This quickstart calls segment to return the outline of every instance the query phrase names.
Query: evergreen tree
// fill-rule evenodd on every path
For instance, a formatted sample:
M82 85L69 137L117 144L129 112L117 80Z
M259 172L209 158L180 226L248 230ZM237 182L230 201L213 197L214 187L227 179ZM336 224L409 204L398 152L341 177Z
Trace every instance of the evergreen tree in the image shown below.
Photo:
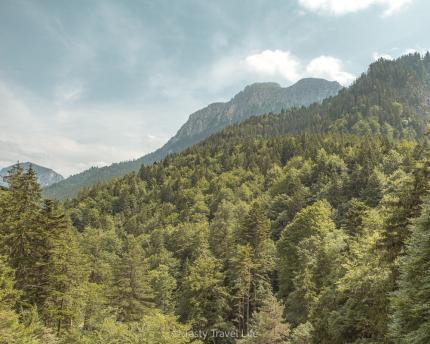
M233 253L234 249L234 233L237 229L238 223L235 212L235 206L231 202L223 201L218 206L218 208L210 225L209 242L210 247L215 256L226 263Z
M22 329L18 320L18 316L14 310L15 304L19 296L19 292L14 287L14 272L7 264L5 257L0 257L0 343L3 344L12 343L16 341L21 334Z
M115 267L111 291L111 304L118 309L118 320L123 322L140 320L149 310L153 305L153 291L150 282L148 262L143 249L138 239L128 235L127 240L127 246L123 255L118 263Z
M406 241L410 235L409 227L411 220L419 216L421 208L422 199L427 193L430 187L430 150L426 141L423 146L419 146L421 159L415 163L411 174L406 175L399 173L394 181L396 187L390 192L388 192L384 201L387 210L386 221L386 228L382 241L382 245L386 251L386 256L389 261L393 261L402 253Z
M34 309L29 312L25 312L21 314L15 313L15 304L19 298L20 292L14 289L14 271L8 266L5 258L0 256L0 344L57 344L58 340L48 329L42 326Z
M7 178L10 188L7 204L3 212L4 217L1 226L1 230L3 241L3 253L8 257L10 265L15 271L15 288L22 291L20 300L21 306L28 307L32 305L42 306L46 297L44 287L47 282L47 268L49 260L49 234L43 224L43 218L41 212L42 203L40 190L34 170L30 167L25 173L18 163Z
M79 238L80 240L80 247L87 262L88 270L88 278L84 286L84 293L85 297L83 309L83 328L88 331L98 328L105 318L109 317L112 313L112 307L109 306L109 293L112 283L114 266L118 265L122 242L116 232L113 223L102 229L98 229L87 227Z
M179 312L183 320L190 321L196 330L202 330L223 329L227 326L226 321L226 316L228 309L228 296L226 288L223 286L224 278L222 271L222 266L218 260L212 256L208 250L203 250L194 262L187 264L180 288L180 299Z
M301 265L299 258L299 244L304 240L316 236L321 236L330 232L334 232L336 228L334 223L331 218L331 207L326 201L319 201L310 206L306 207L297 214L292 223L285 228L278 243L279 261L279 281L280 295L285 297L295 289L294 284L294 280Z
M288 324L284 323L283 314L284 310L282 305L270 292L265 298L260 309L254 313L251 320L250 329L248 333L244 333L244 338L237 341L238 344L287 344L290 329Z
M240 330L246 331L249 327L249 323L252 313L261 305L263 297L271 287L271 275L275 266L275 247L271 237L271 233L270 220L267 218L264 205L261 201L256 201L251 207L236 235L238 244L236 251L233 255L231 261L231 279L233 287L236 293L234 297L237 303L235 306L237 310L236 317Z
M362 216L359 226L355 231L357 234L348 241L348 250L344 256L338 258L339 272L336 279L336 284L332 291L327 293L320 298L320 305L315 313L313 323L315 330L315 341L323 343L343 343L347 337L350 343L387 343L386 337L388 321L387 311L391 277L390 267L383 258L383 254L377 246L383 231L383 219L380 213L374 209L369 209Z
M250 245L238 245L236 251L231 260L229 273L231 276L231 292L234 304L234 313L236 326L240 332L246 333L249 329L249 324L253 310L252 299L252 292L255 287L255 280L253 280L253 275L255 271L255 266L252 257L252 249Z
M345 248L345 237L342 231L338 230L331 218L331 207L326 201L319 201L301 211L295 218L291 224L286 227L278 244L280 258L279 263L279 282L280 294L286 298L287 320L294 324L304 323L313 317L318 306L320 293L328 287L335 276L338 257Z
M49 234L49 260L47 266L47 284L44 286L46 298L41 310L45 317L46 323L52 324L52 327L56 328L57 336L63 329L70 329L74 323L77 324L80 319L83 300L83 282L87 279L86 263L82 255L76 235L71 228L68 220L64 212L56 202L46 200L44 206L42 215L44 220L44 225L45 229Z
M177 282L174 276L172 275L170 267L166 265L158 265L157 267L149 272L149 277L152 288L154 292L154 301L156 306L162 311L166 313L172 313L175 307L175 291L177 287Z
M430 279L429 275L430 259L430 199L427 197L420 217L414 221L411 228L412 234L407 244L406 255L400 259L400 270L399 289L393 295L391 308L392 310L392 320L390 330L390 334L395 343L410 343L414 344L430 342L430 296L429 287Z

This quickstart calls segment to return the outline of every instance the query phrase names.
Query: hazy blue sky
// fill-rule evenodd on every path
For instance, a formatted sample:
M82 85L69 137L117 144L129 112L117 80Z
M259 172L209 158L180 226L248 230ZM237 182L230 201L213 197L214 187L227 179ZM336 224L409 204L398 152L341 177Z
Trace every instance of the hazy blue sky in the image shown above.
M211 102L228 100L247 84L257 81L277 81L284 87L305 76L325 77L349 85L377 56L396 57L406 52L430 50L430 1L426 0L216 0L102 1L52 0L34 1L0 0L0 166L28 160L53 168L66 176L92 166L139 157L161 146L186 120L189 114Z

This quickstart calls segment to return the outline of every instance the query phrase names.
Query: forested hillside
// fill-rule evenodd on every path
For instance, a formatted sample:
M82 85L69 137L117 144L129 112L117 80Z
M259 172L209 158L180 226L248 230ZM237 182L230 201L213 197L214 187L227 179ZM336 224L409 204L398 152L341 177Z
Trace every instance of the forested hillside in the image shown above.
M320 104L250 119L244 123L231 126L201 143L139 171L83 191L74 199L62 204L42 200L33 171L24 172L18 168L10 179L10 191L0 191L0 225L2 256L0 263L0 335L4 343L216 343L261 344L430 343L430 296L428 292L430 255L429 199L430 165L430 143L427 135L430 89L430 55L413 54L394 61L379 60L349 88Z
M328 98L321 104L317 102L309 107L300 107L287 111L281 116L273 116L258 124L257 128L262 129L260 125L268 125L270 131L269 135L292 133L308 130L318 131L351 132L361 135L383 135L396 138L413 138L422 136L426 124L430 100L428 67L430 58L426 57L422 62L418 55L412 55L395 61L383 60L371 65L367 74L362 75L350 88L341 90L338 96ZM244 95L238 94L226 109L220 108L220 104L211 104L202 114L196 111L196 118L191 117L181 130L164 146L158 150L132 162L114 164L108 167L91 169L44 189L44 197L65 199L77 193L80 189L138 169L142 165L151 164L164 158L168 153L181 151L195 143L200 141L229 123L240 122L240 118L249 118L243 114L246 110L253 115L264 113L263 109L282 109L281 104L287 104L277 100L279 91L273 91L270 100L278 102L272 107L267 103L243 105L243 99L246 95L253 99L249 92ZM333 85L324 92L315 92L323 86L319 85L308 89L314 93L315 101L325 98L320 94L327 95L336 94L339 90ZM233 120L227 114L232 111L238 111L239 115ZM306 105L311 103L309 96L302 99ZM224 114L224 120L220 122L218 113ZM208 130L191 130L202 126ZM248 125L254 126L254 121L248 121ZM298 99L289 106L299 104ZM298 87L298 95L303 87ZM239 101L233 102L238 97Z
M73 197L84 187L89 187L101 182L110 180L115 177L122 176L133 171L137 172L142 165L149 165L161 160L169 154L181 151L203 140L231 124L242 122L250 117L272 112L278 113L285 109L309 105L315 102L320 102L324 99L337 94L342 87L338 82L314 78L305 78L290 86L285 88L276 83L256 83L246 86L244 90L235 95L230 101L213 103L204 108L192 113L187 121L167 143L158 149L136 160L117 163L99 168L95 167L72 176L61 182L44 189L43 192L44 196L49 198L64 199Z

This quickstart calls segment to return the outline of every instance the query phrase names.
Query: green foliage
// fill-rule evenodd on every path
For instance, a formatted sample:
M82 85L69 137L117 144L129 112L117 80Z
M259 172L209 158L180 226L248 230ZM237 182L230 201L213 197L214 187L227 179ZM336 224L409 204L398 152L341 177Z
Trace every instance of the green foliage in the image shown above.
M245 333L252 328L252 317L264 307L265 296L272 291L286 304L284 319L290 323L289 342L301 343L383 342L387 339L389 294L393 289L395 260L386 260L388 253L397 256L402 253L384 245L391 214L409 217L405 203L391 203L389 198L403 190L403 179L413 186L419 173L415 171L420 161L425 161L425 142L401 141L333 134L300 134L302 135L255 139L231 137L222 141L216 136L182 154L169 157L161 164L142 168L140 176L132 175L105 185L100 185L67 205L83 238L82 245L91 263L90 280L98 286L98 306L89 312L88 331L97 331L101 323L120 306L110 295L115 288L110 287L127 252L127 240L136 237L145 272L142 285L149 288L144 294L151 295L151 305L166 314L178 314L181 321L191 322L194 330L237 330ZM119 290L116 294L123 297L123 301L137 299ZM143 307L140 314L145 317L151 309ZM134 322L140 320L116 318L121 321ZM219 337L218 342L230 342Z
M118 262L115 266L113 277L110 297L113 306L118 309L118 321L138 321L146 314L153 305L153 291L150 284L149 267L144 251L138 239L130 235L127 239L125 252Z
M65 328L71 328L73 323L81 321L81 315L80 311L82 307L84 292L82 282L87 279L86 261L81 252L76 232L71 229L63 210L55 202L49 201L45 201L43 212L45 220L45 228L51 233L50 242L50 258L47 267L47 285L45 288L46 297L43 307L43 311L45 323L49 323L56 327L57 335Z
M232 256L230 261L232 289L235 307L237 312L236 319L240 330L246 333L249 329L249 324L252 313L262 305L263 297L266 293L271 291L271 282L270 277L275 267L275 247L271 237L270 226L270 222L266 215L265 207L261 200L254 202L248 213L243 220L241 225L238 229L236 241L236 251Z
M254 313L252 317L249 331L243 339L237 341L238 344L283 344L289 343L287 339L289 335L289 325L284 322L283 315L284 310L282 304L271 294L267 294L260 309Z
M217 330L225 334L255 331L256 335L237 339L241 343L300 343L304 344L383 343L427 343L428 339L428 199L422 207L430 186L429 140L424 135L429 113L427 94L430 88L430 59L410 55L394 61L378 61L349 88L319 104L251 119L239 125L234 125L179 154L169 155L161 162L142 167L139 171L83 191L78 197L63 204L42 200L33 170L25 172L18 166L9 178L10 189L0 191L0 335L10 343L195 343L197 339L210 343L235 343L236 338L204 336L205 331Z
M406 254L400 261L400 271L399 288L393 295L392 309L393 313L390 329L390 335L396 343L426 343L430 341L430 323L429 312L430 296L429 289L430 239L429 231L430 227L430 200L427 198L424 204L421 216L415 220L411 229L412 234L407 243Z
M176 318L170 315L165 315L159 312L153 312L149 315L145 315L139 322L134 322L126 324L115 322L115 320L108 318L103 322L98 330L84 337L82 344L187 344L192 342L194 344L201 344L200 340L192 340L191 330L189 326L179 323Z
M79 316L80 288L82 281L86 279L84 264L74 229L70 227L68 219L59 205L50 201L42 202L35 174L31 167L24 173L19 163L8 178L10 190L1 196L0 202L2 202L1 213L3 220L0 225L0 232L2 252L6 258L1 264L1 312L4 319L6 332L15 333L18 340L22 339L22 343L56 342L54 331L59 334L63 327L70 329ZM9 333L11 343L20 343ZM14 308L20 310L20 315L13 312ZM11 283L12 271L13 271L13 284ZM8 265L14 270L9 270Z
M290 342L288 343L295 344L303 344L312 343L313 341L313 335L314 329L311 323L310 322L306 322L306 323L301 324L295 328L292 332Z
M318 319L314 320L316 339L321 338L321 342L334 343L343 343L346 338L354 339L353 343L387 343L386 337L388 320L387 310L389 299L391 272L388 265L384 262L383 257L378 247L378 243L381 237L383 225L383 219L376 210L372 209L366 211L363 215L358 230L358 234L348 242L348 250L345 256L337 258L342 270L333 290L326 292L320 303L319 312L324 312L328 314L326 323ZM337 304L333 307L333 298L337 299ZM326 334L321 337L321 333Z
M304 209L298 213L290 224L284 230L278 243L278 249L280 258L279 263L280 294L286 296L290 294L295 289L294 280L300 271L298 269L302 266L299 260L305 258L304 255L308 254L306 246L318 244L311 240L321 238L336 230L334 222L331 219L331 206L326 202L320 201Z
M3 254L8 257L9 263L15 271L15 287L22 291L20 301L24 307L33 304L41 306L46 296L43 289L47 276L47 266L49 259L49 244L50 234L44 226L41 212L42 208L40 190L35 173L31 167L25 173L18 163L8 179L11 192L9 192L2 208L2 220L1 226Z
M383 135L390 139L396 138L413 139L424 135L429 112L427 95L429 90L430 68L427 61L417 53L404 56L394 61L380 60L371 65L366 73L361 75L349 88L340 90L338 95L325 99L321 102L315 102L309 106L299 106L282 111L279 116L268 112L279 107L279 103L269 104L260 104L260 111L256 111L255 106L250 108L242 114L241 118L249 118L250 114L261 115L267 107L267 115L252 118L244 123L232 125L220 134L214 135L228 138L234 135L238 137L264 137L297 133L305 131L318 132L352 133L357 135L374 136ZM150 165L165 158L168 153L182 151L213 134L220 131L237 113L221 116L218 111L197 126L207 126L208 130L188 140L183 137L170 142L165 147L134 161L124 162L101 168L93 168L59 183L53 185L44 190L45 197L64 199L77 195L78 190L89 187L139 169L140 165ZM216 120L224 122L222 126L210 124ZM301 91L300 98L309 96L306 91Z
M203 330L220 329L225 327L225 313L227 306L227 291L223 284L224 277L221 268L220 262L205 250L192 262L186 264L184 276L181 282L181 301L179 313L184 320L192 322L194 327L199 330Z

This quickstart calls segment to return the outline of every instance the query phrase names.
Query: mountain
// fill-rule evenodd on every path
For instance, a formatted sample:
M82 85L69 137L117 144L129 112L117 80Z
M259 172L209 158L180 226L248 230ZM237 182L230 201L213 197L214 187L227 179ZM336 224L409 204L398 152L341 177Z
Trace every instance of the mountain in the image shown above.
M335 96L310 106L256 117L228 127L180 153L169 155L159 163L142 167L139 171L87 189L65 204L73 225L82 237L82 246L92 264L90 277L101 294L95 294L112 307L131 305L124 314L145 314L146 299L154 300L155 306L165 310L167 300L172 313L183 323L190 323L207 330L217 323L237 332L249 326L258 334L257 340L245 338L235 343L389 343L392 337L397 343L429 343L428 318L428 275L430 234L429 230L430 140L425 134L430 117L430 53L423 58L416 54L393 61L377 61L352 85ZM127 292L131 282L139 286L134 273L139 265L143 265L141 285L153 285L154 290L145 287L137 296ZM286 322L285 339L273 339L274 328L278 333ZM109 331L93 326L99 337ZM117 327L126 330L120 318ZM157 276L156 282L143 276ZM129 337L138 332L131 327ZM117 296L109 298L113 290Z
M25 163L20 163L21 167L26 171L31 165L33 169L36 173L38 178L38 182L41 187L47 187L53 184L64 180L64 177L53 170L30 162L23 162ZM14 165L0 169L0 185L5 187L8 184L2 179L9 174L9 172L15 165Z
M129 175L89 189L79 197L93 197L92 192L96 189L100 190L104 188L118 196L119 188L115 187L133 178L141 177L151 185L163 186L161 181L168 177L163 170L170 166L175 171L175 165L183 164L182 168L196 168L194 163L186 162L188 156L196 155L199 166L204 169L204 163L210 163L212 158L217 159L222 165L221 171L232 169L224 159L236 159L248 168L253 168L266 158L263 154L256 160L252 160L252 143L259 140L272 140L274 145L267 148L274 150L273 154L279 155L282 161L288 160L291 153L287 148L276 147L276 138L291 135L303 136L302 152L313 151L319 146L311 147L304 143L309 141L308 135L314 135L316 141L320 140L318 135L333 135L338 145L348 150L346 143L348 136L358 137L365 143L373 138L387 142L388 147L396 141L407 140L420 140L427 135L430 118L430 53L422 57L418 53L406 55L394 61L382 59L370 65L367 72L362 74L350 87L342 89L338 95L325 99L319 103L313 103L309 106L284 110L277 114L270 113L250 118L241 123L231 125L179 154L171 154L160 163L149 166L142 165L138 176ZM152 155L168 146L182 133L193 126L189 123L198 117L197 113L191 115L189 120L168 143ZM253 87L252 84L228 103L236 99L248 89ZM276 84L262 84L265 86L277 88ZM224 152L220 159L216 152ZM408 148L404 150L413 150L413 144ZM171 173L176 179L181 176ZM389 159L398 159L394 155Z
M246 87L229 101L214 103L190 115L188 120L170 140L161 148L136 160L112 164L112 165L100 168L94 167L81 173L72 176L43 190L44 196L48 198L55 198L64 199L75 195L82 188L123 175L132 171L138 171L141 165L148 165L161 160L169 154L181 151L203 140L213 134L232 124L241 122L253 116L269 113L278 113L289 108L307 106L315 102L319 102L328 97L336 95L342 87L338 82L314 78L305 78L288 87L282 87L278 84L269 82L263 83L255 83Z
M62 205L55 202L43 202L30 178L17 182L8 194L0 190L0 219L1 247L5 257L0 260L0 274L4 281L3 294L12 296L2 312L11 318L4 327L10 333L27 333L17 327L19 315L13 308L18 299L34 308L34 315L40 317L32 333L48 333L51 343L79 337L82 343L126 343L152 343L163 331L161 343L334 343L430 343L429 318L429 293L430 139L427 127L430 117L430 55L412 54L393 61L378 60L352 85L335 96L309 106L254 117L232 125L179 153L169 155L160 162L141 167L138 171L86 189ZM237 340L223 336L190 340L189 331L212 332L215 327L219 333L251 333Z
M157 160L171 153L180 151L208 137L212 134L218 132L229 125L243 121L253 116L260 115L266 113L278 113L289 108L296 107L307 106L315 102L319 102L326 98L337 94L342 87L337 81L330 82L323 79L309 78L301 80L289 87L284 88L276 83L255 83L246 87L228 102L224 103L214 103L190 115L189 119L179 130L176 135L169 140L165 145L154 153L157 157Z

